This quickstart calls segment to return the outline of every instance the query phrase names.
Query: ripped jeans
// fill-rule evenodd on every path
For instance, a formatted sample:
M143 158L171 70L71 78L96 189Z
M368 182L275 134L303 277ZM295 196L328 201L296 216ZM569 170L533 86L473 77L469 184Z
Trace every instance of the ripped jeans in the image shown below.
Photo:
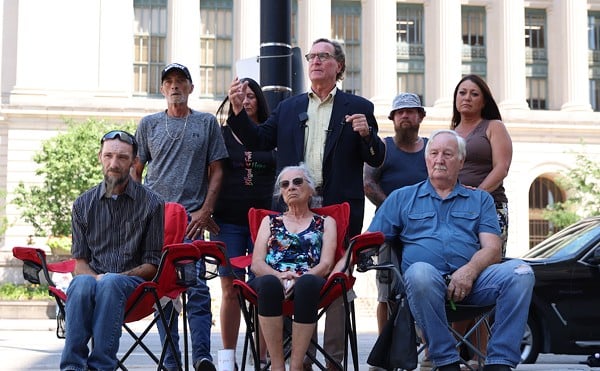
M529 265L518 259L512 259L486 268L475 281L472 290L461 303L482 306L496 304L495 321L493 325L491 337L488 343L486 364L504 364L514 368L520 361L520 345L528 315L532 292L535 281L533 272ZM423 331L429 351L429 357L437 367L460 361L456 346L456 340L447 327L447 320L445 308L447 286L441 273L433 266L424 262L416 262L406 269L404 277L409 305L416 322Z

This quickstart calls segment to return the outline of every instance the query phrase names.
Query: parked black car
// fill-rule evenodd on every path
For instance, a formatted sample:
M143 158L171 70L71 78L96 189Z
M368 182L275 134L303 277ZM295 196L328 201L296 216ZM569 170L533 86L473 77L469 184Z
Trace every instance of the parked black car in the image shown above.
M540 353L573 354L592 354L600 351L600 217L593 217L579 221L551 236L534 247L521 258L530 263L535 273L536 278L527 326L522 343L522 363L534 363Z

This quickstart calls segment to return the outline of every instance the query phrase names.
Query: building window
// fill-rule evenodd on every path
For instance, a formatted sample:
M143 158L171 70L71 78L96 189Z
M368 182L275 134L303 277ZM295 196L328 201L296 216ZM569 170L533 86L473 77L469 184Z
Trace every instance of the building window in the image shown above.
M397 92L411 92L419 95L424 105L424 72L425 62L423 38L423 4L413 4L397 3L396 37L397 47Z
M160 73L166 62L167 11L167 0L134 0L134 37L133 92L137 95L155 95L160 94L160 86L161 84Z
M526 63L527 95L527 99L530 109L548 109L547 100L548 94L547 90L548 68L546 42L546 15L544 10L534 9L525 9L525 35Z
M547 92L547 80L543 78L526 77L526 91L527 101L530 109L541 110L547 108L546 100Z
M588 58L590 82L590 102L594 111L600 111L600 12L590 12L588 16L588 44L589 54Z
M530 248L542 241L550 235L559 231L554 225L544 218L543 214L547 207L553 205L558 202L564 202L566 199L565 193L551 178L551 176L543 176L535 179L529 190L529 222Z
M461 10L462 16L462 39L463 43L462 48L462 75L475 74L486 77L486 66L487 62L486 57L485 31L486 23L486 15L484 7L463 6Z
M346 56L346 67L345 76L342 85L344 91L355 94L360 94L361 90L361 75L360 71L361 67L361 5L359 1L334 1L332 3L331 21L332 33L331 37L339 42L343 45Z
M590 79L590 97L592 109L595 111L600 111L600 79L596 78L597 79Z
M200 21L201 25L200 48L200 81L195 88L200 90L200 96L209 97L221 98L225 96L232 80L233 52L233 4L232 0L200 0Z

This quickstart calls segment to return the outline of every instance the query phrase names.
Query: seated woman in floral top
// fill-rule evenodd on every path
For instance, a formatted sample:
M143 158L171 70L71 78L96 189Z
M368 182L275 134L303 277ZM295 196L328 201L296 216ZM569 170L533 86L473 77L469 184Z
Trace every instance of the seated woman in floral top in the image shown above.
M293 296L294 300L294 312L292 330L292 351L289 370L302 370L304 356L309 345L317 320L319 293L335 263L334 258L336 243L336 224L333 218L314 214L309 208L312 197L315 193L314 181L303 165L284 168L278 176L276 184L276 194L280 194L289 210L279 215L267 216L262 220L255 243L251 269L257 276L248 283L258 293L258 311L260 324L271 360L271 371L285 370L283 347L283 300Z

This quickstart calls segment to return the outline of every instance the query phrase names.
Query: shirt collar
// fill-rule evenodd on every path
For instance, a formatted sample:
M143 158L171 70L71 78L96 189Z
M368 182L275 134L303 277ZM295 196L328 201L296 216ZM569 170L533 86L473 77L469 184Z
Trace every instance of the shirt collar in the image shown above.
M338 91L337 86L337 85L333 87L333 88L329 93L325 99L320 102L326 102L333 99ZM320 99L312 89L308 92L309 99Z
M129 177L125 191L120 195L118 196L126 195L130 197L131 199L135 200L135 185L135 181L130 177ZM105 198L106 186L104 181L103 180L98 188L98 192L99 191L97 195L98 199L100 199Z
M418 190L417 197L424 197L429 196L435 198L440 198L436 191L433 187L429 178L425 182ZM461 185L459 181L457 180L456 184L452 191L445 199L450 199L458 196L467 198L469 196L469 192L467 188Z

